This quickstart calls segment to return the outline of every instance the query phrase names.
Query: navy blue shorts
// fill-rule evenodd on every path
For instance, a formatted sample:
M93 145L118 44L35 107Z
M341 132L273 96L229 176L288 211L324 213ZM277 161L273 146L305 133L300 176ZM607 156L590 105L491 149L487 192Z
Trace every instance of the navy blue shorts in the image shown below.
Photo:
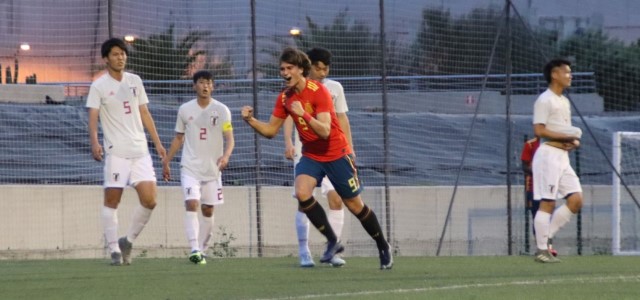
M321 183L324 176L326 175L331 182L338 194L344 199L353 198L360 194L363 189L360 183L354 159L351 155L347 155L335 161L327 162L319 162L307 157L303 156L296 166L295 171L296 176L302 174L304 174L315 178L319 186Z

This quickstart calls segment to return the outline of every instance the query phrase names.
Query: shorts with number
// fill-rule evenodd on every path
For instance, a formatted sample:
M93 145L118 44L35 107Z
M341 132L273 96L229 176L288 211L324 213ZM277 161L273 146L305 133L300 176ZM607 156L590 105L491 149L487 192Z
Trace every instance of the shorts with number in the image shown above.
M347 199L355 197L360 194L362 190L355 163L351 155L347 155L337 160L329 162L319 162L304 156L300 160L300 162L296 165L295 172L296 175L304 174L315 178L318 183L320 184L326 175L336 191L343 199Z
M322 180L320 184L317 186L320 186L322 195L326 198L328 193L335 190L331 182L326 175ZM298 159L294 161L294 169L296 168L295 167L299 161L299 159ZM295 187L292 193L293 198L296 198L295 191ZM295 178L295 170L294 172L294 180Z
M570 164L568 152L548 145L542 144L535 153L532 163L533 179L534 200L555 200L558 198L564 198L568 195L573 193L582 192L580 181Z
M105 158L104 173L104 188L123 188L130 184L130 185L134 186L138 183L144 181L149 181L156 182L155 171L153 167L151 155L150 154L137 158L122 158L108 153Z
M201 204L210 205L219 205L224 203L224 199L222 191L222 182L221 177L213 180L203 181L198 180L193 177L183 173L181 176L181 184L185 202L186 200L199 200Z

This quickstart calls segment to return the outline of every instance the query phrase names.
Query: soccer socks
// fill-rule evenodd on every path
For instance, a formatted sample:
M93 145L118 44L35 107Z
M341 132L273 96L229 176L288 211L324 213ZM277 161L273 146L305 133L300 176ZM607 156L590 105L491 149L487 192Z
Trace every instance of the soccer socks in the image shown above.
M368 206L364 205L363 209L356 216L360 221L363 227L366 231L375 241L379 250L388 250L389 245L385 239L381 228L378 220L375 214Z
M127 234L127 240L132 243L134 242L137 237L143 229L151 217L152 209L149 209L142 206L138 206L135 210L132 218L132 222Z
M333 242L337 241L337 238L335 234L328 221L327 215L321 205L317 202L313 196L305 201L299 202L300 207L302 211L306 214L310 222L326 237L328 241Z
M200 249L203 253L207 251L209 246L209 243L211 239L213 230L214 221L214 217L213 213L211 217L202 216L204 217L201 220L200 225L198 241L199 241L201 245Z
M343 209L335 210L331 210L331 208L328 212L328 220L338 240L340 240L344 223L344 211Z
M549 213L539 210L536 214L534 221L535 233L536 242L538 250L548 250L547 242L549 237L550 221L551 216Z
M561 228L569 222L573 214L567 206L563 204L563 205L556 209L551 217L549 232L549 238L553 238L560 228Z
M103 205L101 213L101 216L105 239L110 253L117 252L121 252L118 243L118 234L117 236L118 224L117 209L110 208Z
M198 217L198 213L191 211L186 211L185 216L184 223L187 237L189 245L192 251L200 251L198 240L199 228L200 227Z
M299 255L301 256L310 254L310 250L308 245L309 227L309 220L304 212L297 211L296 213L295 222L298 241L299 247Z

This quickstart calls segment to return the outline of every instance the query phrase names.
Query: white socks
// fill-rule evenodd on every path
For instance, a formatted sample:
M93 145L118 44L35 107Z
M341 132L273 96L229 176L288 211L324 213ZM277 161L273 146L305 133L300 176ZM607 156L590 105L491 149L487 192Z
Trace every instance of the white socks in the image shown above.
M151 216L152 210L139 205L135 208L134 213L132 218L132 222L127 234L127 240L132 243L133 243L145 226L149 220Z
M539 210L538 210L534 219L535 233L536 242L538 250L547 250L548 248L547 244L549 236L549 232L550 222L551 215L549 213Z
M101 216L102 222L105 239L110 253L115 252L121 252L118 243L118 237L117 233L118 229L118 222L117 211L118 210L104 206L102 207Z
M553 238L558 231L565 225L570 221L573 214L570 210L565 204L561 206L555 210L552 216L549 231L549 238Z
M309 221L305 213L298 211L296 213L295 221L298 240L299 248L299 255L302 256L310 254L310 251L308 245L309 225Z
M299 248L299 255L310 254L309 245L308 246L309 227L310 229L309 221L305 213L297 211L295 219L296 228L298 240ZM338 210L328 210L327 216L329 223L333 230L338 240L340 240L344 223L344 209Z
M198 212L186 211L184 221L187 239L192 251L200 251L198 240L199 231L199 227Z
M212 236L214 221L214 216L212 213L212 217L207 217L203 216L200 223L199 234L198 240L200 243L200 251L205 252L208 250L210 241Z
M328 218L329 223L333 230L338 240L340 240L344 223L344 210L342 209L338 210L334 210L330 209L327 216Z
M534 224L536 233L535 235L536 239L537 249L544 250L548 249L547 242L549 238L553 238L558 231L571 220L573 214L565 204L556 209L552 215L539 209L534 220Z

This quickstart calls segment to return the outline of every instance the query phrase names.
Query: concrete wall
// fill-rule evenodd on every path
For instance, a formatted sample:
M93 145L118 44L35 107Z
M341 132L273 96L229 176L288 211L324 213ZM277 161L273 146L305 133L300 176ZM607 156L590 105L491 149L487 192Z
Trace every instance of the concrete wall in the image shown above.
M0 189L0 258L106 258L99 217L102 200L102 188L98 186L52 186L6 185ZM459 187L440 255L507 255L507 219L505 186L480 187ZM390 191L391 241L399 255L435 255L447 212L453 189L449 187L392 187ZM179 187L160 187L157 207L150 222L135 243L134 255L158 257L183 256L188 252L183 223L184 210ZM297 246L293 222L296 209L290 187L265 187L261 189L260 228L263 246L260 254L264 256L297 256ZM216 208L214 240L222 241L221 233L232 234L236 239L230 243L239 256L258 256L258 230L256 215L255 189L251 187L225 187L225 204ZM609 186L584 186L585 202L582 219L583 253L587 254L609 252L611 236L611 191ZM346 212L342 239L347 247L346 256L376 256L375 246L356 219ZM514 254L528 251L522 247L525 238L522 188L518 187L512 191L514 248ZM387 219L384 207L384 189L377 187L368 187L363 194L363 199L376 213L381 223L385 224ZM576 253L576 218L556 236L556 247L564 254ZM127 188L119 209L120 235L124 235L128 226L133 208L137 205L137 198L134 190ZM312 251L318 255L323 251L324 239L312 227L310 239Z
M43 85L19 84L0 84L0 102L21 103L45 103L47 95L53 102L61 102L65 100L64 88L63 86Z

